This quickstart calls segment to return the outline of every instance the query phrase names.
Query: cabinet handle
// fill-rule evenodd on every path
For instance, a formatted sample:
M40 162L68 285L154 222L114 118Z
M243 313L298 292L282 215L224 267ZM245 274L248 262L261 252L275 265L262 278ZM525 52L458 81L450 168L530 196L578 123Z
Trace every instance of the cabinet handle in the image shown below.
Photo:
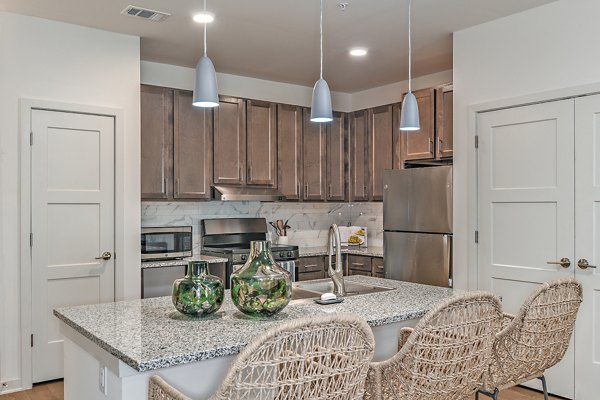
M432 153L433 139L430 138L429 141L429 153Z
M301 185L299 182L297 185L297 194L300 199L301 196Z
M363 187L363 197L366 197L366 190L367 188L365 184Z
M176 190L176 194L180 194L180 183L178 177L175 181Z
M163 179L163 184L162 191L165 193L167 193L167 186L168 188L167 182L168 184L167 179L166 175Z
M305 198L308 194L309 184L307 183L305 183Z
M331 198L332 194L332 186L333 185L329 184L328 191L328 198Z
M245 182L244 169L243 165L240 165L239 172L240 170L240 180L243 184Z
M248 182L251 182L252 180L252 166L249 166L248 169Z
M443 140L440 136L438 139L438 152L441 154L443 146Z

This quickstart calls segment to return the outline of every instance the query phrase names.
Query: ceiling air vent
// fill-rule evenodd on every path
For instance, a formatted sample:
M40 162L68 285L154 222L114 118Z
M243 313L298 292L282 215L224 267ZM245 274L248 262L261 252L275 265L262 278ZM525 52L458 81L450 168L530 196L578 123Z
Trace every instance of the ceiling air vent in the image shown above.
M150 20L158 22L162 21L169 17L171 14L164 12L157 11L143 8L138 6L128 5L121 13L121 14Z

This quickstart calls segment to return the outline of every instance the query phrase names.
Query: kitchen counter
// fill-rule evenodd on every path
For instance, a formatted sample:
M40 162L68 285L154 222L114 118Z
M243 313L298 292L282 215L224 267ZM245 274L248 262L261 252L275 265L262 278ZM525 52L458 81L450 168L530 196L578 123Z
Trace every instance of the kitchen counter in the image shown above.
M174 267L178 266L187 265L188 261L206 261L210 264L215 263L227 263L229 259L218 257L201 255L177 260L170 260L148 261L141 261L141 269L152 268Z
M236 354L255 336L282 321L304 316L330 312L355 314L366 320L370 326L375 327L402 321L418 319L436 303L454 294L452 289L360 276L345 277L345 280L390 287L398 290L346 297L344 302L336 305L322 306L310 301L292 302L279 314L271 318L258 320L249 318L238 311L231 301L229 290L226 291L224 304L215 315L203 318L188 317L178 313L172 305L170 297L165 297L58 309L53 312L63 322L104 350L138 371L146 371Z
M360 255L374 257L384 257L383 247L370 246L368 247L349 246L349 247L341 247L341 253L344 254ZM304 247L300 246L299 251L300 257L319 256L328 254L328 247L324 246L312 247Z

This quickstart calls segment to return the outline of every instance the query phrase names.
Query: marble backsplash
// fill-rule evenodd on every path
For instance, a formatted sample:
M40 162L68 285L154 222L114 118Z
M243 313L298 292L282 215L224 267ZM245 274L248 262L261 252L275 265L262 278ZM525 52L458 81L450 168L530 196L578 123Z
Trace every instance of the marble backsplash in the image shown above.
M210 202L142 202L142 226L168 226L189 225L193 226L194 234L194 254L200 254L199 232L201 219L235 217L263 217L269 222L278 219L288 220L292 229L288 229L289 243L307 247L318 246L325 246L327 242L328 230L331 224L364 226L368 228L368 246L383 246L383 203L302 203L282 202L266 203L246 201L240 202L228 202L212 201ZM274 230L269 226L274 235Z

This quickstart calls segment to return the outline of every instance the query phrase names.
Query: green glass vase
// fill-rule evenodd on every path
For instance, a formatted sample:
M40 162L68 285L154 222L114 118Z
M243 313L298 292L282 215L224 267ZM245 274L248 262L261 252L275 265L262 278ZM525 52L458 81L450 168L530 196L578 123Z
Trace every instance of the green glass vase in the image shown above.
M231 275L231 294L233 302L240 311L250 316L259 317L274 315L286 307L291 298L292 288L291 279L289 273L278 265L273 258L270 247L270 241L252 241L249 259L242 267Z
M211 314L215 312L221 307L224 297L224 286L222 280L215 276L209 274L207 261L190 261L187 266L186 277L178 279L173 282L172 301L177 310L184 314L194 316L201 316Z

